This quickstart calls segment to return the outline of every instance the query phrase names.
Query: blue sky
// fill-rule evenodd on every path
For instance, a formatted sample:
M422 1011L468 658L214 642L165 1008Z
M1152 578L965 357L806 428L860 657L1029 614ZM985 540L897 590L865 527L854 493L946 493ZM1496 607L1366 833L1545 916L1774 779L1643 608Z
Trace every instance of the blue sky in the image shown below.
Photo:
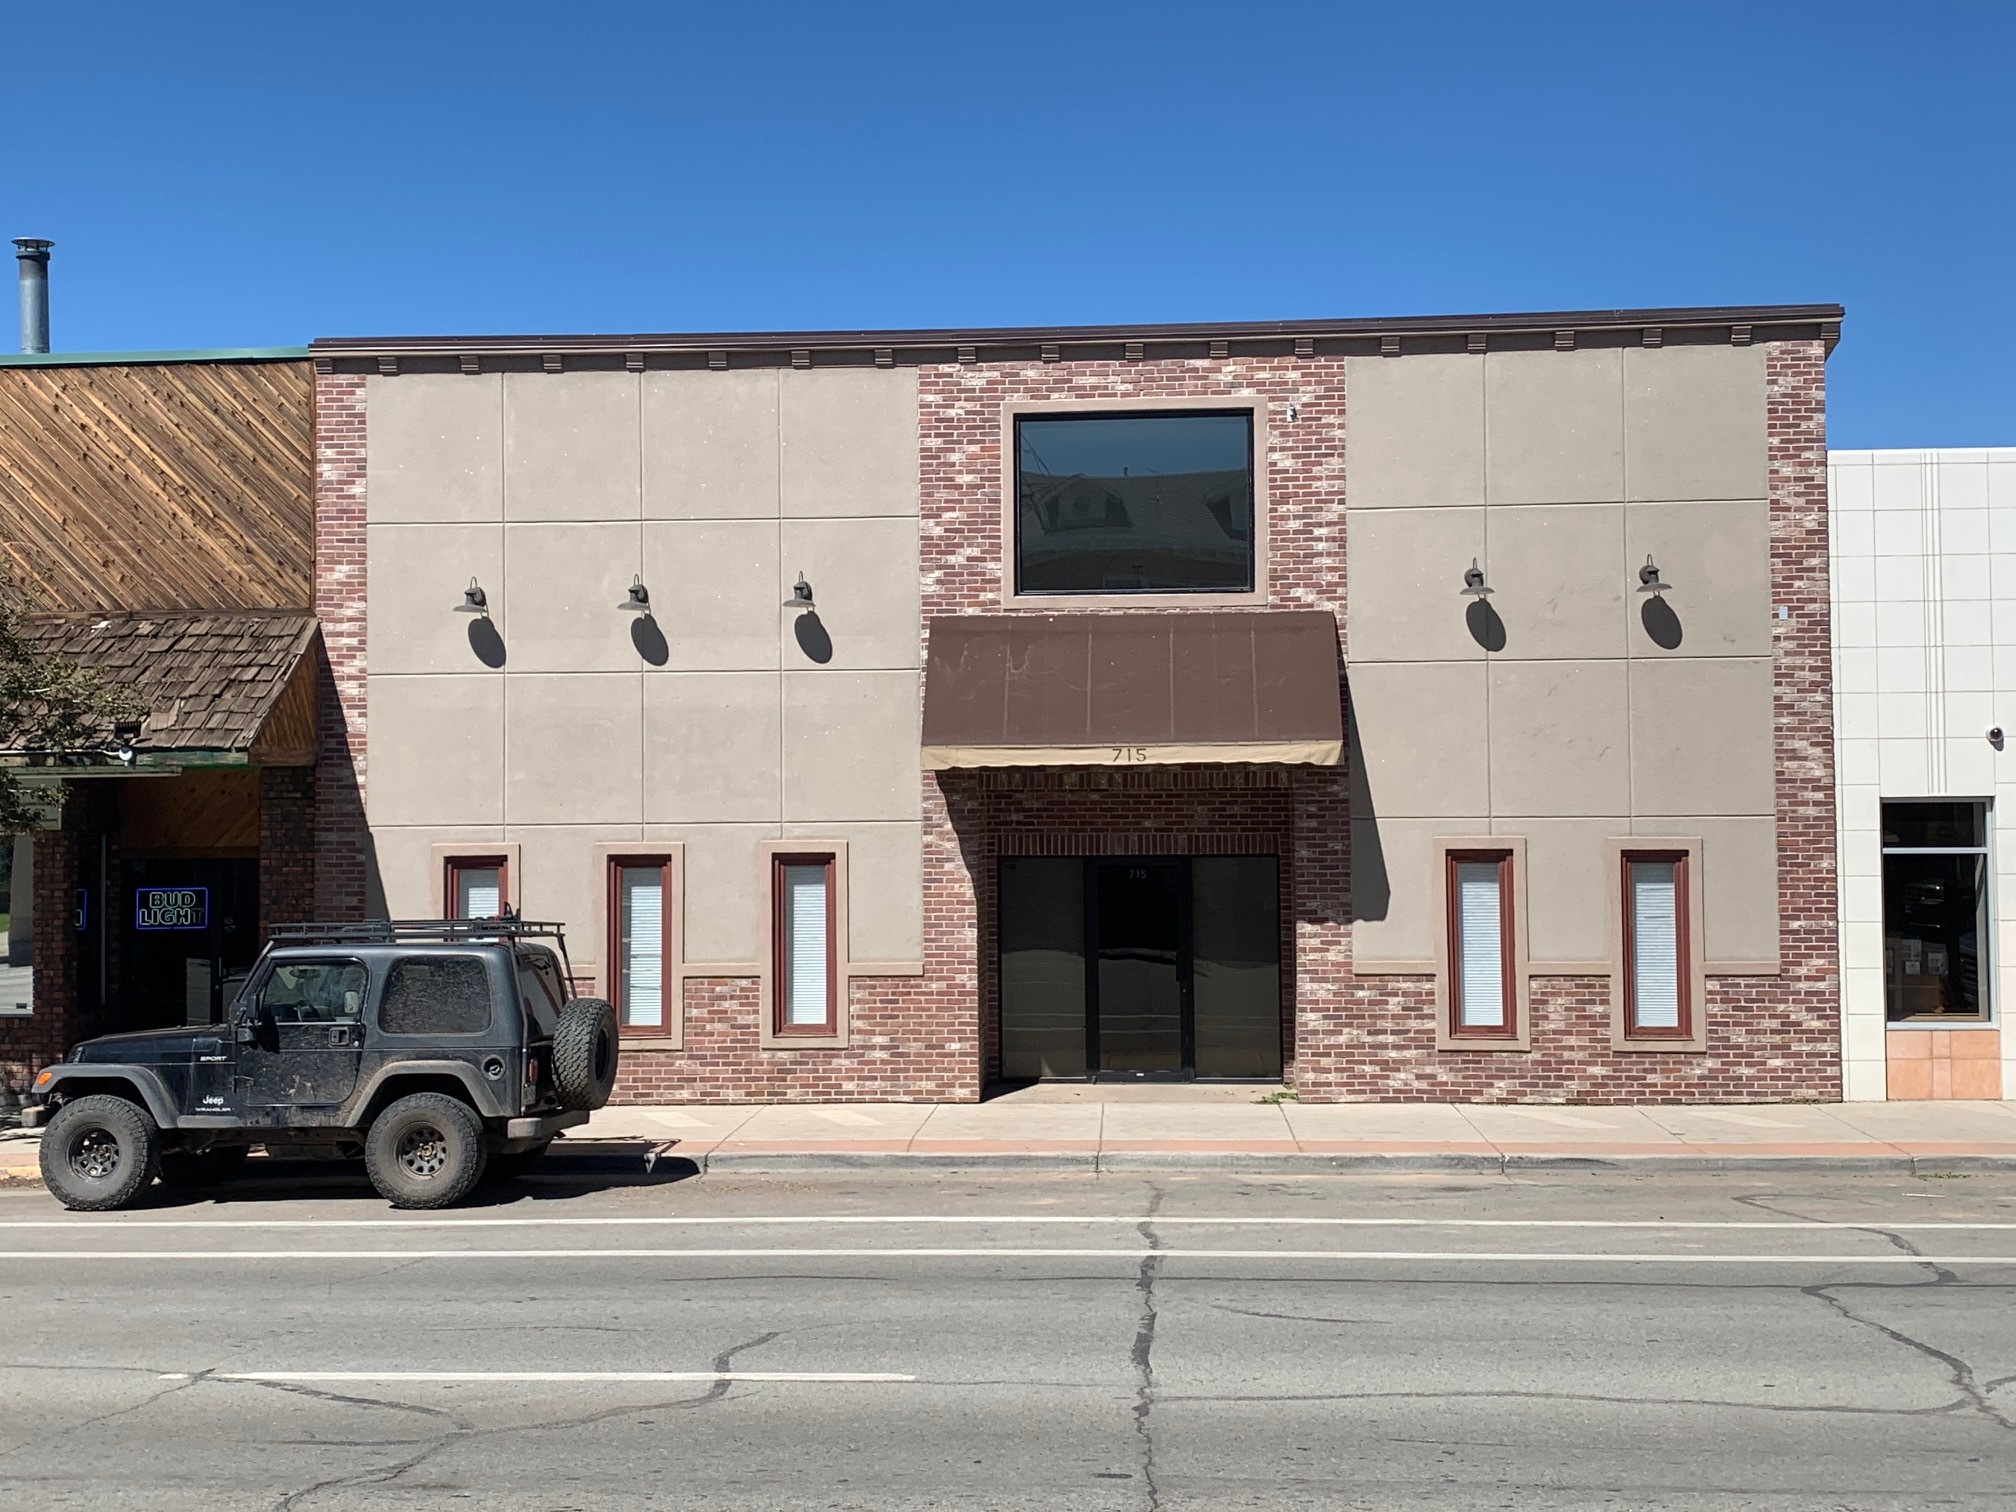
M2016 5L1953 0L1932 4L1102 4L515 4L106 4L69 0L0 12L8 145L0 163L0 234L55 237L54 344L69 351L293 344L321 335L1104 323L1839 300L1850 314L1831 372L1835 446L2016 445Z

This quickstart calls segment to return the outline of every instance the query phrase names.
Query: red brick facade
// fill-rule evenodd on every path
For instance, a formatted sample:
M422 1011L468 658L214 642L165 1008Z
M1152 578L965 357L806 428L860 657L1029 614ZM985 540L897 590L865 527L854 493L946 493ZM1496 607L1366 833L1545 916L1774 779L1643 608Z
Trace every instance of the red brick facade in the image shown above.
M314 916L325 921L364 918L371 892L370 842L363 801L367 766L366 725L366 379L359 375L317 374L315 390L316 498L314 610L321 627L318 703L319 743L316 784Z

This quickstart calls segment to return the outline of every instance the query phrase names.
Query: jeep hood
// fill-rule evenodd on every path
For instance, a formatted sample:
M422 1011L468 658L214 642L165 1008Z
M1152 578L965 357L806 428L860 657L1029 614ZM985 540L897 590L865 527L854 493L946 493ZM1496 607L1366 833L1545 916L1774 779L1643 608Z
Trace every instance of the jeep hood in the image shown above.
M223 1029L215 1024L131 1032L98 1037L75 1046L68 1059L73 1063L161 1064L187 1061L195 1054L196 1041L208 1041L213 1045L222 1037Z

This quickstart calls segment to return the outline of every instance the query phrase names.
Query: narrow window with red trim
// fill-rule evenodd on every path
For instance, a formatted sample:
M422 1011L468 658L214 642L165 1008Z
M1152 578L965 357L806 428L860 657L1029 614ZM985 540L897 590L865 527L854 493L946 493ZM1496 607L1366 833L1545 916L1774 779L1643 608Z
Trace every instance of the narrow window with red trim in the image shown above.
M1688 856L1681 852L1626 852L1622 858L1624 1018L1626 1036L1637 1038L1689 1038L1692 1033L1690 918L1688 904Z
M447 915L451 919L488 919L501 917L510 903L508 859L502 856L450 857L445 864L443 899Z
M611 938L607 943L611 999L618 1012L619 1030L626 1035L666 1035L673 1010L671 994L675 984L668 968L667 951L671 936L669 858L661 856L615 858L610 862L608 914Z
M1509 852L1451 852L1447 856L1448 978L1451 1037L1501 1039L1517 1036L1517 1000L1513 944L1513 858Z
M837 980L835 858L831 855L777 855L773 871L773 1032L778 1035L829 1035L837 1032Z

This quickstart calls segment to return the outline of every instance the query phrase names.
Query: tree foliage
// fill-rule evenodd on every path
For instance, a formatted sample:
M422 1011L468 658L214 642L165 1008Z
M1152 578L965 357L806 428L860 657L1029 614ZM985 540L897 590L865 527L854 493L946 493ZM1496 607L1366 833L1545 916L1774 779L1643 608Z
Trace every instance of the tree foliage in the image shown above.
M139 718L145 711L144 701L110 681L100 670L39 646L28 634L27 617L32 607L28 596L9 575L0 570L0 752L0 835L33 826L48 790L32 790L22 780L22 771L60 763L60 758L110 749L116 722Z

